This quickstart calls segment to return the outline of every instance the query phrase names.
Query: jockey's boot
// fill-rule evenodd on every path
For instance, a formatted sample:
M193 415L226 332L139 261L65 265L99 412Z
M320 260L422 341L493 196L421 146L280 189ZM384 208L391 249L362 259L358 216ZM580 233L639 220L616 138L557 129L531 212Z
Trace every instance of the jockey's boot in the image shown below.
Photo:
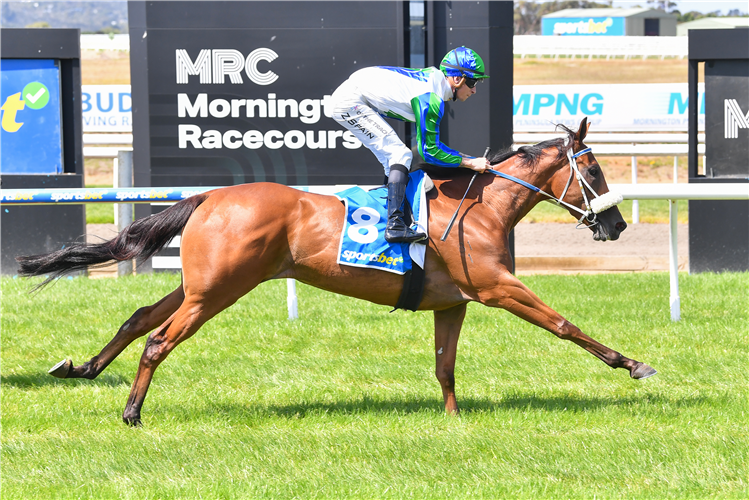
M386 241L393 243L409 243L421 241L427 239L427 234L415 231L405 224L404 219L404 214L402 207L405 201L406 188L408 181L408 170L403 165L392 165L390 175L388 179L388 188L387 207L388 219L386 227L385 236Z

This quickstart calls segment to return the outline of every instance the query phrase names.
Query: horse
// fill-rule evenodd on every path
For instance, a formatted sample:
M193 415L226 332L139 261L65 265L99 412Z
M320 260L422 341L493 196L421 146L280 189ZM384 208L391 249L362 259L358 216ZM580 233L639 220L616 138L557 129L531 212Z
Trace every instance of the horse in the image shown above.
M125 424L141 426L141 410L154 372L173 349L196 333L203 324L266 280L290 278L328 291L394 307L404 283L403 275L337 264L338 241L345 218L343 205L336 197L310 193L273 183L254 183L221 188L191 197L154 216L136 220L110 241L94 244L78 243L45 255L18 257L21 276L48 276L41 286L65 274L108 262L150 257L181 232L182 281L176 289L154 304L137 309L100 353L78 367L66 358L48 372L58 378L96 378L130 343L152 331L148 336L122 417ZM513 274L508 239L511 230L537 203L553 197L573 215L592 230L595 241L616 240L627 226L615 204L593 213L588 206L609 190L600 166L584 142L589 126L585 117L576 131L563 126L566 137L490 154L491 172L478 175L467 191L471 170L429 169L435 188L427 193L429 232L426 251L424 292L418 310L434 311L435 374L442 391L446 413L458 414L454 373L458 340L469 301L505 310L585 349L612 368L626 368L633 379L644 379L657 373L650 365L626 357L591 338L543 302ZM439 236L464 194L468 201L459 212L458 224L443 242ZM569 189L574 173L581 190Z

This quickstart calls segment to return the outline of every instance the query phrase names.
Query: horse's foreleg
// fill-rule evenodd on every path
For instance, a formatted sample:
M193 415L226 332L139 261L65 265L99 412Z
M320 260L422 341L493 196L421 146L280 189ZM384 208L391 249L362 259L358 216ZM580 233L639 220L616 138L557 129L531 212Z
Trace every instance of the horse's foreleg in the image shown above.
M464 303L448 309L434 312L435 344L436 367L435 374L441 385L446 412L454 414L459 413L455 392L454 370L455 366L458 340L466 312L466 304Z
M160 325L175 312L184 300L184 293L182 285L153 305L138 309L120 328L114 338L103 348L99 354L81 366L73 366L72 360L64 360L48 372L52 375L59 378L81 378L94 379L129 345L135 340L143 336Z
M648 365L626 357L589 337L559 314L544 303L530 290L511 274L507 273L500 278L498 286L485 297L481 297L481 302L490 306L500 307L531 323L547 330L562 339L571 341L597 357L612 368L625 368L629 371L632 378L639 379L655 375L656 371Z

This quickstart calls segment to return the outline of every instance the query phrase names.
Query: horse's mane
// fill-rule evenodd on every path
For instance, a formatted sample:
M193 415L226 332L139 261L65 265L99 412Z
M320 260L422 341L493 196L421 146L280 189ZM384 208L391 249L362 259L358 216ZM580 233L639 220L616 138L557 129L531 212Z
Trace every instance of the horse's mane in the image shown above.
M565 125L559 124L555 127L566 132L569 140L565 146L565 138L560 138L544 141L534 145L523 146L516 150L509 147L496 152L490 153L489 158L490 164L494 166L516 156L520 158L520 166L533 170L544 155L549 153L545 151L555 147L557 151L555 161L560 161L565 158L568 149L573 146L576 133ZM439 167L425 163L419 154L417 148L413 148L415 166L411 166L413 171L418 168L425 170L433 179L454 178L462 174L469 175L474 173L467 169L451 169Z
M544 155L546 150L555 147L557 150L555 161L561 161L566 156L567 150L573 146L576 133L562 124L558 124L555 128L560 129L567 133L568 137L567 143L565 146L565 138L560 138L543 141L534 145L523 146L515 150L508 148L497 152L491 155L489 159L491 164L495 165L505 161L515 156L520 157L520 166L533 169Z

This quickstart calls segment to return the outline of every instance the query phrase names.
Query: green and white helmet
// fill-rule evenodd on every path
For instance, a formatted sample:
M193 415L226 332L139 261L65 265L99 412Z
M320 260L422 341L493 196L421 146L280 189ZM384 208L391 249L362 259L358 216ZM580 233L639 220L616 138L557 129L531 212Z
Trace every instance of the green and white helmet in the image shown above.
M464 46L449 51L442 60L440 64L440 70L447 76L465 77L476 80L483 79L489 77L485 73L485 68L484 63L480 56L473 50Z

